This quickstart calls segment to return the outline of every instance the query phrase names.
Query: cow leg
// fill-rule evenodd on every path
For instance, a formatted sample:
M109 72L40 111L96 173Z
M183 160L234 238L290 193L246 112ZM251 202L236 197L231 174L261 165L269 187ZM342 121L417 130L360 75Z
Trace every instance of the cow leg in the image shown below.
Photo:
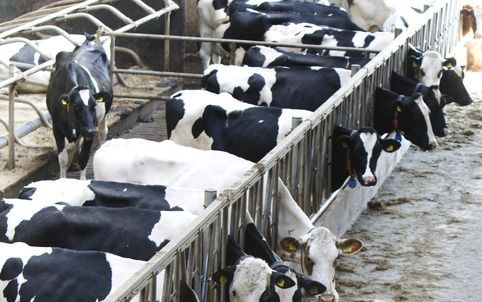
M60 178L64 178L66 177L66 173L69 163L69 155L65 146L65 138L61 132L58 128L54 126L53 128L53 132L58 152L58 157L60 173Z
M88 140L83 139L83 143L80 151L79 158L79 163L81 171L80 174L80 180L85 180L86 178L86 169L88 161L90 156L90 152L93 141L92 139Z
M101 102L103 103L97 103L96 108L96 117L99 122L97 126L99 145L101 145L105 142L107 135L108 131L107 126L107 122L106 113L105 102Z

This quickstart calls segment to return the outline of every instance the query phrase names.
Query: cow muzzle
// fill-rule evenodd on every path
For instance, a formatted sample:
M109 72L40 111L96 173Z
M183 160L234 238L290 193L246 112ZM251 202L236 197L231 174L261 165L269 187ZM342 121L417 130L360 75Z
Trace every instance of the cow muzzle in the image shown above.
M372 175L368 176L363 177L363 181L365 186L372 186L376 185L377 181L376 177Z
M336 302L336 300L335 295L331 294L324 294L313 297L303 297L301 301L304 302Z
M83 131L82 135L86 140L90 140L94 138L97 132L95 128L93 129L88 129L84 131Z

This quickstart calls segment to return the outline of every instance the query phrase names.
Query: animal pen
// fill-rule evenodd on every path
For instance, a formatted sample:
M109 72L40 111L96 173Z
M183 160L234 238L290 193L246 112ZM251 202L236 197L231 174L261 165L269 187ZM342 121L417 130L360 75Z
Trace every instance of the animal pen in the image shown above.
M282 179L294 198L313 223L322 223L339 236L355 220L404 152L402 150L388 162L378 163L388 167L375 188L349 188L346 183L332 194L330 188L331 143L330 134L335 125L356 128L372 125L375 87L387 87L392 70L405 74L404 66L409 44L424 50L437 50L444 56L451 54L459 40L459 12L460 4L458 0L444 0L425 10L423 18L427 22L412 27L398 35L389 47L378 53L363 67L357 70L347 84L343 86L306 120L302 122L294 120L296 127L284 140L257 163L238 181L236 186L222 192L206 191L206 208L187 229L182 231L177 239L171 241L119 290L108 297L107 301L128 301L139 293L141 301L156 301L158 274L164 273L163 294L162 301L179 301L179 280L183 280L193 287L202 301L224 301L226 288L209 282L209 276L225 264L225 249L229 233L239 242L245 220L244 212L248 210L254 219L257 227L266 237L274 249L277 241L277 200L278 178ZM89 0L78 4L70 5L10 28L0 28L0 44L4 43L15 35L27 31L47 29L43 24L61 18L87 18L99 27L97 35L110 37L112 42L111 72L130 74L198 78L202 75L161 71L136 71L116 68L114 52L116 38L163 40L165 46L164 57L165 63L169 61L169 41L198 42L202 41L300 47L327 48L318 46L280 44L254 41L206 39L169 35L170 16L178 7L173 1L165 1L165 8L157 11L144 6L141 0L131 0L146 11L147 17L134 21L123 18L127 25L118 29L109 29L100 20L85 16L92 7L108 9L116 16L121 15L98 0ZM0 82L0 88L10 86L10 104L13 117L15 83L38 71L52 66L54 60L50 57L47 62ZM126 33L142 23L162 16L165 18L165 35ZM12 130L7 141L13 142L14 136ZM55 29L60 35L69 35L62 30ZM349 215L345 210L350 207ZM329 48L343 50L347 48Z

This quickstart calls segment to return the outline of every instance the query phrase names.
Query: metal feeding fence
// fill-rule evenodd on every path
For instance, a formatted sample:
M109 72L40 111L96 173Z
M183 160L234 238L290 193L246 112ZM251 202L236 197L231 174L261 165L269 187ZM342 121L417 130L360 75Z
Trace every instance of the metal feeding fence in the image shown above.
M225 288L214 284L208 281L209 276L225 264L225 250L228 233L239 241L245 218L243 214L247 210L251 213L259 230L264 233L273 246L276 246L278 184L277 179L281 178L305 213L310 216L313 222L327 209L335 198L336 193L332 195L330 191L331 131L336 124L354 128L372 125L375 87L387 86L392 71L404 73L404 66L409 44L424 50L438 50L444 56L448 55L455 47L459 39L459 1L441 1L426 10L423 18L427 22L412 27L397 36L391 45L378 54L362 68L309 118L300 124L275 148L260 161L254 165L234 187L221 193L189 227L160 251L134 276L120 289L109 297L106 301L128 301L139 293L142 301L156 301L157 285L163 280L162 301L179 301L179 280L184 280L194 288L203 301L224 301ZM174 38L157 36L150 38L170 39Z
M50 70L56 60L40 50L34 41L20 36L22 35L45 32L53 32L64 37L75 46L79 45L69 33L60 27L59 23L66 23L70 20L79 19L86 20L89 24L93 24L98 30L97 38L100 39L100 32L115 33L126 32L137 28L141 25L153 20L164 17L164 34L170 34L170 16L171 12L178 10L179 6L172 0L163 0L164 7L160 9L155 9L140 0L88 0L84 1L74 0L66 0L53 3L35 11L19 17L11 21L0 24L0 45L4 45L19 42L27 44L46 61L36 66L11 62L7 67L11 74L5 79L0 79L0 88L8 87L10 96L0 96L0 100L9 100L9 119L8 123L0 119L0 123L8 129L8 138L0 136L0 149L9 145L9 156L6 168L14 169L15 157L14 145L7 142L18 142L20 137L24 136L43 125L48 126L49 114L42 114L38 108L31 102L23 98L15 98L15 88L18 83L26 80L39 71ZM14 126L14 120L15 102L28 104L37 112L39 119L26 124L16 132ZM143 16L137 19L128 16L112 5L112 3L127 3L132 5L135 11L142 11ZM110 13L112 19L120 21L122 25L117 28L111 28L92 14L100 11L106 11ZM112 40L110 52L112 56L111 61L111 71L114 70L115 44ZM164 61L169 61L169 40L164 43ZM25 69L23 72L14 72L14 66ZM0 64L5 65L5 61Z

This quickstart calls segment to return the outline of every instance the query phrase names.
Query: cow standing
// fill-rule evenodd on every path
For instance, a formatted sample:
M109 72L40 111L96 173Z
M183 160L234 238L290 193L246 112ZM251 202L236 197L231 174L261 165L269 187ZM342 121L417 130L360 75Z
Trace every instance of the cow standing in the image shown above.
M55 70L52 72L47 91L47 104L48 110L52 117L53 131L58 151L58 156L60 168L60 177L65 179L67 169L71 161L71 157L65 144L65 139L70 143L76 143L75 150L80 151L79 158L79 163L81 171L80 178L86 179L86 169L93 140L97 130L100 145L106 140L107 132L106 115L110 108L113 100L112 83L109 71L109 60L102 46L95 45L92 41L87 40L72 52L60 52L56 57Z

